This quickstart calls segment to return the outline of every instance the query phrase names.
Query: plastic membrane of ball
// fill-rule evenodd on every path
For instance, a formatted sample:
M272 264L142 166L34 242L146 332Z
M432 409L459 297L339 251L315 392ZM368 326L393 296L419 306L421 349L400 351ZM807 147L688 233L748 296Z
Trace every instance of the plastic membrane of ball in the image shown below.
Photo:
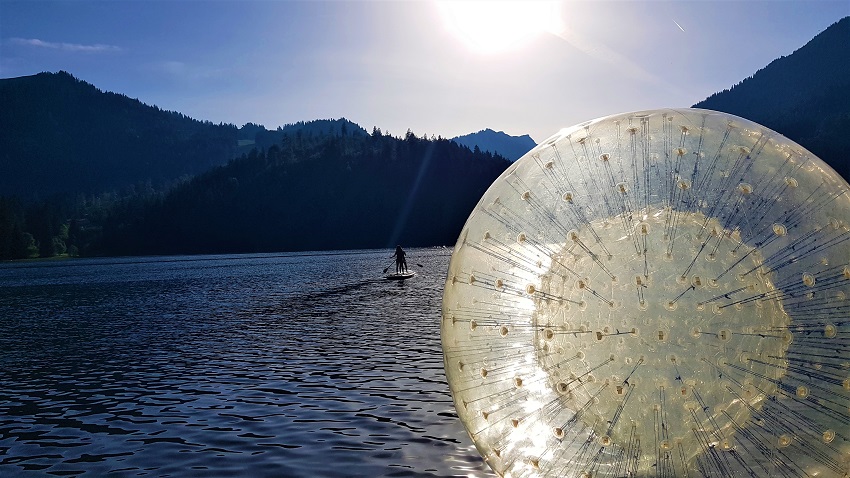
M565 129L547 139L514 163L491 185L468 218L452 254L444 290L441 333L446 375L459 417L481 455L498 475L513 477L536 476L583 477L696 476L847 477L850 471L850 187L829 166L798 144L756 123L729 114L697 109L665 109L614 115Z

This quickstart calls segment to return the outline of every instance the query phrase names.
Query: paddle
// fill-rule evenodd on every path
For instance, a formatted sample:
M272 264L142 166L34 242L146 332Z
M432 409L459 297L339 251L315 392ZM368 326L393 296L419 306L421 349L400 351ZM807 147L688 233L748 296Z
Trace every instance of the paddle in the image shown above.
M385 274L386 274L388 270L394 263L393 261L393 264L391 264L384 269L383 272ZM424 266L418 263L414 264L421 268L424 268Z

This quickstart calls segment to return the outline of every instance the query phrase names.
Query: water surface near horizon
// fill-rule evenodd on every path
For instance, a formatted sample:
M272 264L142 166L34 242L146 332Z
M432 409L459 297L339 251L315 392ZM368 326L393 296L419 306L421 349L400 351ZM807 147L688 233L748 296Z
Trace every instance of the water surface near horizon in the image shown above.
M351 476L493 476L477 453L456 416L444 375L439 333L442 293L450 252L444 249L409 250L409 263L419 274L403 284L382 280L382 270L391 264L390 250L320 253L83 259L55 262L0 263L0 476L207 476L296 477Z

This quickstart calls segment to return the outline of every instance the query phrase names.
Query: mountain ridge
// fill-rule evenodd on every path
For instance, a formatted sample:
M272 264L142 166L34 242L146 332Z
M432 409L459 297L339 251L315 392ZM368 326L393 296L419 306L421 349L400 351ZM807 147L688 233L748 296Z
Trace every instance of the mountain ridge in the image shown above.
M488 151L502 155L511 161L515 161L534 148L537 144L528 134L517 136L508 135L502 131L495 131L489 128L486 128L477 132L459 136L453 137L452 140L471 149L478 147L483 151Z
M165 185L182 176L193 175L227 162L236 151L236 127L195 120L180 113L163 110L118 93L104 92L64 71L0 80L0 124L4 125L0 140L0 194L26 197L42 197L54 194L94 194L148 180L155 186Z
M829 27L789 55L780 57L732 87L714 94L697 103L693 107L720 111L743 117L776 131L801 145L826 162L846 180L850 179L850 136L846 133L850 128L850 40L850 17L845 17Z

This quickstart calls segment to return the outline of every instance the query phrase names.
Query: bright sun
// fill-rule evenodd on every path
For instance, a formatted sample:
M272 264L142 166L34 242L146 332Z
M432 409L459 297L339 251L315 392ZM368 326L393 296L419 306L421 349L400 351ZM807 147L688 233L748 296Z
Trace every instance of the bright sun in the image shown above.
M494 1L457 0L435 2L448 29L462 40L472 50L479 53L490 54L499 53L517 49L525 45L541 34L547 32L557 33L560 29L560 6L558 1Z

